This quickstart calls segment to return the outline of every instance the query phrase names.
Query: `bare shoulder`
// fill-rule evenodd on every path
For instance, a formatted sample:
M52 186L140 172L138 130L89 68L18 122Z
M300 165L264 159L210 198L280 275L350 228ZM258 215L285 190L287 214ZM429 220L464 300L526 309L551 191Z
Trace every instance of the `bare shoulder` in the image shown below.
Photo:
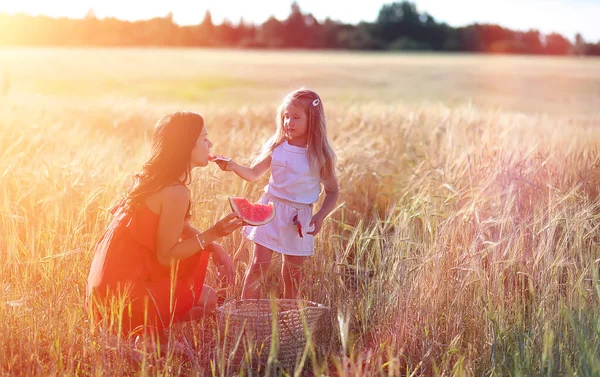
M270 163L271 159L272 159L273 151L272 151L260 157L257 162L260 163L262 163L266 161Z
M171 185L163 188L155 193L151 194L146 200L146 203L154 213L160 213L162 208L165 206L172 207L176 207L187 208L190 198L190 194L187 188L182 185Z
M264 156L261 156L252 163L251 167L255 168L256 167L260 168L259 169L263 168L267 168L270 166L272 158L272 152Z
M176 185L167 186L161 189L157 194L159 194L161 199L162 204L177 205L185 204L186 208L190 198L190 193L188 189L183 185L178 184Z

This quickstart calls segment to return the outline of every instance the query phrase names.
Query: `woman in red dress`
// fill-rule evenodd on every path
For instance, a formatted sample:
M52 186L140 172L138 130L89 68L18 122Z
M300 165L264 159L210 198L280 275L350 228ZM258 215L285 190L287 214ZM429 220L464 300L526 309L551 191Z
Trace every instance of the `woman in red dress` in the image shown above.
M136 181L113 212L114 217L95 248L94 257L88 277L86 302L94 321L113 331L131 335L153 331L160 333L171 324L175 322L197 317L216 305L216 295L213 289L203 284L210 254L215 263L225 268L230 276L233 270L231 258L214 241L229 234L244 224L234 213L224 217L207 230L201 232L190 224L190 193L187 187L192 168L207 166L209 152L212 144L207 137L207 132L202 116L189 112L178 112L169 115L160 120L154 128L151 155L138 175Z

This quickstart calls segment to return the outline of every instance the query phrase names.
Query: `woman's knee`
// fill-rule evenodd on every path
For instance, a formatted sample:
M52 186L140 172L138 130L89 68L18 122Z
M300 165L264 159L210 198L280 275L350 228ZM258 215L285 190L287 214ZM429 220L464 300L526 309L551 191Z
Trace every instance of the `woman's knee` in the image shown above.
M225 251L223 247L219 244L215 242L212 242L205 247L205 251L212 252L223 252Z
M215 290L211 287L207 285L204 285L202 291L200 298L197 300L196 305L202 307L207 309L205 310L211 310L215 308L217 304L217 294Z

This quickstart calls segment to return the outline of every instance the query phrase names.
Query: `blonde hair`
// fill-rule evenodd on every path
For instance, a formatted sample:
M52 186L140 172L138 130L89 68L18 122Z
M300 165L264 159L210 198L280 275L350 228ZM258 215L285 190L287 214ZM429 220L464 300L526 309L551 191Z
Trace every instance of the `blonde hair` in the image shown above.
M275 148L283 143L286 139L284 127L284 111L286 106L291 103L304 109L306 113L308 126L307 131L308 135L307 150L310 165L313 172L318 172L321 179L335 174L335 168L336 156L327 138L326 120L322 100L316 92L305 88L301 88L288 94L279 106L276 117L276 131L267 141L263 146L258 156L253 162L253 166L270 155Z

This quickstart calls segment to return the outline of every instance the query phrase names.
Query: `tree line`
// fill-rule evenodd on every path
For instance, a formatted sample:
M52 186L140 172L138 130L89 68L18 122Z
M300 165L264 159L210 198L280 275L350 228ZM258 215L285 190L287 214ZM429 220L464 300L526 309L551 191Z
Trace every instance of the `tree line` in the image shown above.
M176 24L171 13L166 16L140 21L126 21L113 18L98 19L91 9L83 19L56 18L21 14L10 15L0 12L0 45L55 46L154 46L209 47L330 49L469 52L560 55L600 55L600 42L588 43L578 33L573 43L561 34L555 33L545 35L536 30L516 31L493 24L473 24L461 27L453 27L437 21L427 12L419 12L414 4L408 1L383 4L375 21L352 24L342 23L329 19L319 22L312 14L303 12L297 3L292 3L289 15L284 21L271 17L259 26L240 20L237 24L226 20L219 24L214 23L208 10L198 25L184 26Z

